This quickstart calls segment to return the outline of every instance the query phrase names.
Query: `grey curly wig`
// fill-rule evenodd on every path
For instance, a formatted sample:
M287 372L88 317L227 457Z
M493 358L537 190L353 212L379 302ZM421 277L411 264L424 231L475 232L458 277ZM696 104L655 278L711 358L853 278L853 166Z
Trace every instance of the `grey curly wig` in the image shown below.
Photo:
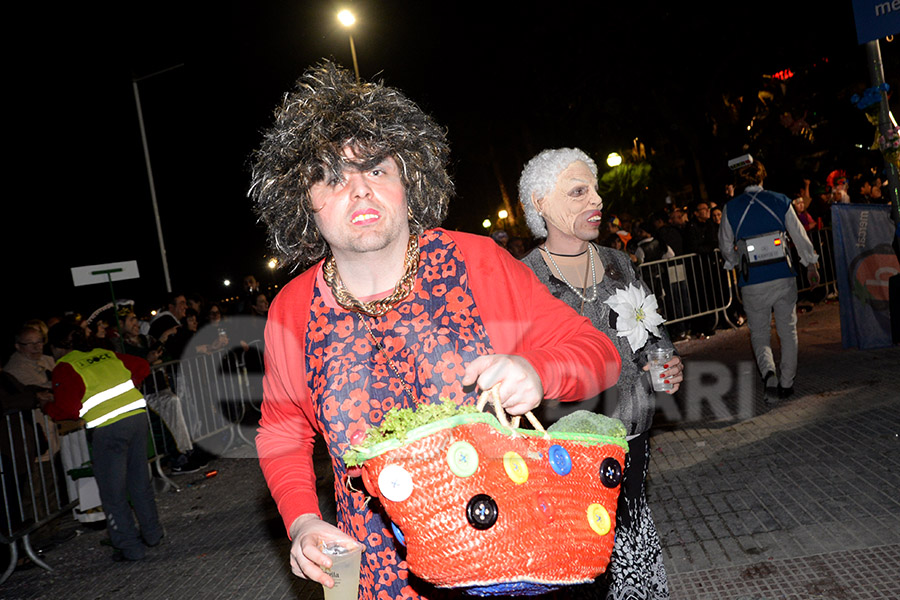
M527 225L535 238L544 238L548 234L543 217L539 214L532 201L532 197L542 198L552 191L556 184L559 176L567 167L577 161L582 161L587 165L596 178L598 172L595 162L582 150L575 148L545 149L526 163L519 180L519 200L525 216Z
M357 83L351 73L330 61L323 61L303 74L275 112L275 124L265 132L261 146L252 156L250 196L257 216L268 228L268 244L283 265L293 270L304 267L326 255L329 250L314 220L309 187L330 175L339 178L348 161L341 151L348 146L353 149L356 166L376 164L390 155L397 161L409 206L411 232L418 234L426 229L440 225L446 215L453 184L447 172L449 149L444 131L414 103L397 90L379 83Z

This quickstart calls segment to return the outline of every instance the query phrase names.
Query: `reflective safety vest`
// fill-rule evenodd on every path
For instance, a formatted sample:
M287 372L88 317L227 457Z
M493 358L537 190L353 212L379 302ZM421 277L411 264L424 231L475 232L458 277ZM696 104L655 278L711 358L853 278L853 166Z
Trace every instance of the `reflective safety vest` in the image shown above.
M87 429L111 424L126 417L141 413L145 410L146 402L141 392L133 385L131 373L121 360L111 350L95 349L89 352L72 351L58 361L70 364L82 379L85 386L85 392L79 416L85 420Z

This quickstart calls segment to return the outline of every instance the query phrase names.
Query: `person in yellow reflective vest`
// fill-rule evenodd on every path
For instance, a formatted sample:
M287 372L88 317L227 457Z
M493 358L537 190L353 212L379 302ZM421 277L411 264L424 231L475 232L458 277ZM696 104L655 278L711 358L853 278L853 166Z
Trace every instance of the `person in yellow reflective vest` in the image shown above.
M55 420L80 418L84 420L92 446L92 463L107 521L108 532L114 549L113 560L142 560L146 555L146 546L158 546L163 535L147 465L148 423L146 413L146 402L138 386L151 371L147 360L99 348L90 348L79 326L61 323L50 329L50 343L59 348L72 348L58 362L52 373L54 400L46 405L45 413ZM140 529L135 526L132 508Z

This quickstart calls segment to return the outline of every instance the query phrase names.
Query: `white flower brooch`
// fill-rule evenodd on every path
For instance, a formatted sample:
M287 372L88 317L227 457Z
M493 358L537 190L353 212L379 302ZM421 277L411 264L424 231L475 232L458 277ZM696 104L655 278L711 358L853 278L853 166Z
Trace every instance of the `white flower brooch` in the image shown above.
M616 326L618 337L626 337L633 351L636 351L645 345L648 340L648 333L660 338L659 326L665 322L658 312L658 302L653 294L645 294L643 289L631 283L626 289L617 289L614 295L603 302L617 313Z

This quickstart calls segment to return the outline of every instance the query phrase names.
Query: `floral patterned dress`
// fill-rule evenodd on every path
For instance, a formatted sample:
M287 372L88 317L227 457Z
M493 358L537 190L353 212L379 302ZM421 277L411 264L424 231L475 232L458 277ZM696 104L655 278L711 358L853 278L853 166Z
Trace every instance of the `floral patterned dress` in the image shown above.
M436 589L409 574L401 545L395 541L390 524L376 499L367 497L358 479L352 478L340 457L364 430L380 424L386 411L396 406L403 407L445 399L460 404L475 404L475 391L464 392L460 383L466 364L480 355L492 353L488 336L467 284L466 268L460 251L446 234L430 230L420 238L420 258L414 293L382 317L370 317L326 305L318 287L314 294L306 341L306 368L312 397L318 399L316 409L334 467L338 526L366 546L360 576L360 599L443 598L451 593Z

